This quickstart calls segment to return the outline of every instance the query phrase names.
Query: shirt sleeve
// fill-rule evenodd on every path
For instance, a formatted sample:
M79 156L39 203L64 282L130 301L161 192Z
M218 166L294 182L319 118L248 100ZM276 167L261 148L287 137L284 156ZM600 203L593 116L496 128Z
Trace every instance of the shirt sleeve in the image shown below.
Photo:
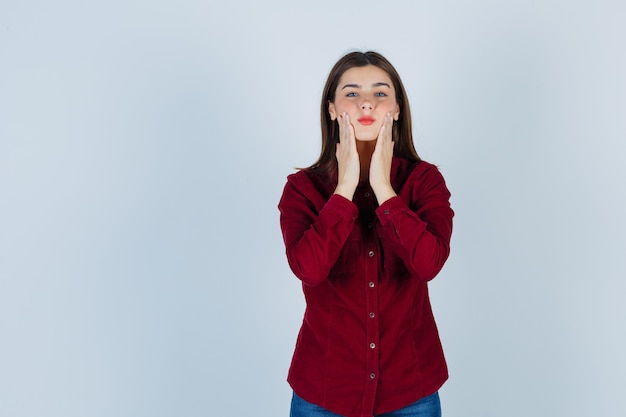
M411 175L404 186L408 191L386 201L376 209L376 214L380 222L379 236L384 246L392 250L401 258L412 275L423 281L432 280L442 268L449 255L453 213L449 202L450 194L445 184L443 177L435 166L431 166L416 175Z
M313 286L318 284L327 278L352 230L358 215L358 209L353 202L339 195L333 194L327 201L311 186L295 180L295 176L291 176L285 186L279 205L281 227L286 249L287 260L293 273L306 284Z

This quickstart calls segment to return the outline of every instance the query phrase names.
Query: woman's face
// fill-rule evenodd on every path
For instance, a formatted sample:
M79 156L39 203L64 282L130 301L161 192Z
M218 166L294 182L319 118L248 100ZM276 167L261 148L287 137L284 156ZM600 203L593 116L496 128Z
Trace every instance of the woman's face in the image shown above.
M329 112L332 120L336 120L338 116L347 113L354 128L356 139L363 141L369 141L376 140L386 114L390 113L397 122L399 114L399 107L396 101L396 93L389 75L384 70L372 65L360 67L354 67L348 70L341 76L335 95L335 102L329 102Z

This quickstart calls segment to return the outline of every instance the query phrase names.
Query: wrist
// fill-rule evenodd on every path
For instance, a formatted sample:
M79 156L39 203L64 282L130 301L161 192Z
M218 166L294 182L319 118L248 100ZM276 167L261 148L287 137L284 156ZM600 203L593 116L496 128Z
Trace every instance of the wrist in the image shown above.
M372 189L377 199L379 206L385 202L391 198L397 196L396 192L390 184L385 185L377 186L372 185Z
M337 194L342 196L346 198L347 199L352 201L354 194L356 190L356 185L344 184L338 184L333 194Z

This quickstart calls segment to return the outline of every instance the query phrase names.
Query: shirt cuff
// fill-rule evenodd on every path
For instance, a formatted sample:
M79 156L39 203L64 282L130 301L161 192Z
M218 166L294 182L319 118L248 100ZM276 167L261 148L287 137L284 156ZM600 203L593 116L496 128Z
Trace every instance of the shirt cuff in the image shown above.
M326 208L334 211L338 213L340 217L349 219L354 222L358 217L358 209L356 205L350 200L338 194L332 194L326 204Z
M393 216L400 212L407 210L408 208L405 202L398 196L394 196L386 201L376 209L376 214L380 221L381 225L385 226L390 223Z

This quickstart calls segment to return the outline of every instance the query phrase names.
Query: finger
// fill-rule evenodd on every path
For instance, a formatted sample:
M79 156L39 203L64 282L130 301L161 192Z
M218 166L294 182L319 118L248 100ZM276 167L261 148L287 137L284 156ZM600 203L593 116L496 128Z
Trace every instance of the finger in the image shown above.
M346 143L349 141L349 118L345 112L339 116L338 121L339 119L340 137L340 141Z
M377 139L377 144L378 146L378 142L384 141L386 135L387 129L388 131L387 126L388 122L386 121L388 120L387 115L386 115L383 120L383 122L379 131Z
M375 151L381 148L384 144L389 142L389 138L390 136L388 133L390 129L389 128L389 124L388 119L389 114L387 114L384 118L380 129L378 135L375 147Z
M385 140L390 141L392 140L392 129L393 119L390 113L386 113L388 114L385 117L384 123L385 131Z
M350 117L347 113L344 112L343 118L344 122L344 131L347 144L348 143L351 148L355 148L356 146L356 142L355 137L354 128L351 122Z

